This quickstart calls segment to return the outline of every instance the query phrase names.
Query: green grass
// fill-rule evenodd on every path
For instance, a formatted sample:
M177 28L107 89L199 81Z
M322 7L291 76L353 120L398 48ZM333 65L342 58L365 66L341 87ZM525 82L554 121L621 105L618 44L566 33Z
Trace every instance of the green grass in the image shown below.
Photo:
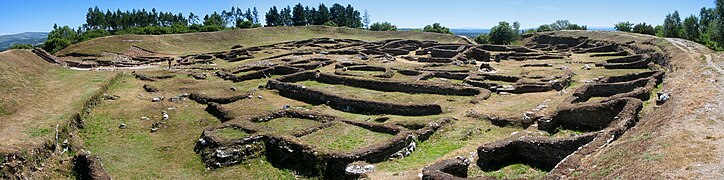
M643 155L643 159L647 162L659 162L665 158L665 156L664 154L650 153L644 153Z
M51 134L52 130L49 128L33 128L28 131L28 135L32 138L41 137L47 136L47 135Z
M641 111L641 116L647 115L645 114L648 113L647 107L650 107L655 104L656 100L658 99L657 92L660 92L663 88L663 83L661 83L654 87L650 92L649 100L643 102L643 105L644 109L642 113Z
M495 171L486 172L481 170L475 166L471 167L468 174L472 177L481 176L490 176L494 177L498 179L538 179L544 177L548 172L535 168L534 168L524 164L513 164L500 169Z
M438 103L446 101L447 99L451 99L459 101L467 101L471 98L468 96L454 96L431 94L412 94L401 92L387 92L355 87L337 84L328 84L315 81L301 81L295 83L310 88L323 91L345 97L379 101L387 102L406 103Z
M497 140L498 137L504 137L514 131L514 128L501 128L493 125L486 121L458 121L453 124L445 126L432 135L427 141L418 143L416 149L410 156L400 159L396 159L383 162L377 164L378 169L383 171L396 172L421 168L429 164L440 160L445 157L450 158L455 156L448 156L453 152L459 152L460 149L464 149L463 154L454 154L467 157L469 151L475 151L476 148L483 144Z
M270 130L274 132L285 134L292 134L299 131L304 129L321 125L323 123L316 121L307 119L293 118L277 118L269 121L259 122Z
M598 179L608 176L614 169L618 169L618 165L608 165L610 166L606 166L603 168L588 175L587 177L589 178Z
M429 79L429 81L446 82L452 83L455 84L463 84L463 80L455 79L446 79L434 77L434 78Z
M294 179L294 174L289 171L275 168L267 162L260 162L258 158L244 163L249 164L208 171L198 155L193 151L194 145L201 132L207 127L219 124L218 120L204 111L205 106L192 101L183 101L178 103L164 102L154 103L134 96L145 93L141 87L145 82L137 80L129 76L123 76L119 83L110 87L110 94L115 94L121 96L120 100L110 101L104 101L94 109L92 113L85 120L85 128L80 131L80 136L84 139L85 147L94 154L102 157L105 170L113 177L119 179L225 179L242 177L256 179ZM150 132L151 123L160 119L160 112L165 110L169 113L170 119L166 121L167 126L154 133ZM229 128L221 131L222 136L237 137L245 135L239 131L235 132ZM180 94L180 90L166 89L158 95L171 95ZM121 129L117 127L121 123L127 123L127 129ZM152 119L151 121L140 120L140 116L146 116ZM175 106L177 110L166 110L171 106Z
M551 135L551 136L559 138L563 138L572 136L577 135L584 134L585 132L573 130L565 129L563 129L559 127L558 132L554 134Z
M362 76L367 77L371 77L377 75L382 75L385 73L381 71L371 71L353 70L348 70L343 72L354 75Z
M397 159L384 162L378 164L378 168L382 170L391 171L397 171L406 170L415 167L421 166L427 163L433 162L438 159L447 154L457 149L463 148L465 141L456 140L458 141L430 139L432 140L418 144L417 148L411 155L402 159Z
M2 107L0 107L0 115L10 115L13 113L6 110Z
M98 38L75 44L58 52L57 55L63 55L75 52L87 54L98 55L104 52L124 53L132 44L153 51L170 54L181 55L204 53L208 52L227 51L234 45L238 44L248 47L264 45L296 40L305 40L305 39L326 37L331 38L349 38L370 41L376 41L390 39L434 40L443 43L466 43L463 39L455 36L436 33L413 32L401 31L367 31L359 29L322 26L306 26L302 27L268 27L248 29L230 30L214 32L162 35L121 35Z
M305 136L300 137L300 139L310 144L333 151L339 151L348 152L382 142L383 142L391 138L394 135L374 132L364 128L347 124L340 123L332 125L332 126L315 132Z
M237 139L247 137L251 134L249 134L241 130L232 128L228 127L230 128L225 128L214 130L214 134L218 135L220 137L228 140Z

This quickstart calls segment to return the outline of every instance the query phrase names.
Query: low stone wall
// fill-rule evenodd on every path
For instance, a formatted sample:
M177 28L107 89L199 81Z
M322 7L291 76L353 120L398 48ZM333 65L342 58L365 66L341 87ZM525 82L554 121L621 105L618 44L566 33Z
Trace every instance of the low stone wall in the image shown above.
M544 179L557 179L568 176L577 169L583 158L595 152L602 147L615 140L637 123L639 113L643 106L643 102L639 99L624 97L616 97L615 99L605 100L600 103L593 103L571 104L566 102L558 107L554 114L539 118L538 123L538 128L555 134L559 127L582 131L594 131L584 134L560 139L528 136L487 144L478 148L478 156L477 165L485 171L493 171L515 163L523 163L541 169L550 171ZM462 170L464 159L445 160L427 167L423 171L423 177L429 179L451 179L466 178L467 173ZM646 72L616 77L610 77L602 79L603 82L629 82L634 80L644 79L648 81L647 86L655 83L659 77L663 76L663 72ZM494 177L476 177L476 179L494 179ZM454 170L443 170L450 167Z
M77 179L85 179L104 180L108 180L113 179L107 173L103 167L100 161L100 157L96 155L92 155L84 151L83 152L76 154L73 159L74 167L75 174Z
M157 88L153 86L148 84L144 84L143 87L146 92L157 92L159 91L158 88Z
M606 60L606 63L628 63L638 61L644 58L644 56L642 55L630 55L632 56L620 57L622 58L617 58Z
M194 150L199 154L206 165L206 167L213 168L220 168L236 164L254 158L262 156L265 149L264 141L265 137L263 136L254 135L239 139L227 140L216 140L221 137L210 135L202 134L202 138L197 143ZM209 132L208 130L203 133Z
M230 120L234 118L231 114L230 111L227 110L219 104L217 103L212 102L208 102L206 107L205 110L206 111L210 114L214 116L222 122L225 122Z
M30 51L34 53L49 63L58 64L62 66L66 66L67 65L66 62L61 59L54 56L48 53L44 50L40 48L34 48L34 49Z
M452 123L452 121L457 119L451 118L441 118L441 119L431 122L427 124L423 127L415 131L416 136L418 141L423 142L429 139L429 137L433 135L436 132L443 126Z
M346 175L344 171L345 167L352 162L363 161L374 163L386 160L395 153L408 147L413 141L414 133L401 127L382 124L352 121L308 111L294 110L281 110L269 114L251 118L247 121L235 122L231 124L205 130L201 137L196 143L195 151L200 155L208 167L217 168L237 164L265 154L267 160L277 167L293 169L297 173L307 176L318 176L323 175L324 178L354 178L354 176ZM314 146L291 136L270 132L252 130L258 127L249 127L251 122L269 121L280 117L288 117L309 119L331 123L343 123L367 129L376 132L394 135L391 139L349 152L332 152L321 150ZM235 128L251 134L250 136L237 139L224 139L214 135L212 131L223 128Z
M147 81L155 81L163 79L167 79L176 77L176 75L174 74L168 74L164 75L152 76L147 75L135 72L133 72L133 74L137 79Z
M430 57L421 57L416 60L419 62L436 63L452 63L454 60L452 58L448 58Z
M601 103L566 104L560 105L557 110L557 112L549 117L545 117L538 121L538 129L555 133L558 127L580 131L596 131L601 130L607 127L613 122L619 119L628 118L637 119L637 115L643 106L641 100L630 98L621 98Z
M424 168L422 172L422 180L458 180L467 179L468 175L468 167L470 163L467 159L446 159L435 163Z
M485 62L489 62L491 61L491 57L490 53L486 51L479 47L471 47L473 48L469 48L462 53L467 60L472 60Z
M628 63L606 63L602 66L606 69L645 69L649 68L649 63L651 63L651 60L649 59L645 59L641 60Z
M603 53L597 54L593 54L588 57L601 57L618 56L628 56L629 54L628 52L624 51L619 51L615 52Z
M584 51L589 53L606 52L617 52L621 50L618 45L614 44L609 44L607 45L599 46L586 49Z
M430 83L422 84L424 83L412 83L402 82L388 81L341 76L323 73L319 73L315 79L317 81L330 84L342 84L350 86L381 91L395 92L416 93L450 95L473 96L483 93L490 93L489 91L483 89L459 86L443 86Z
M201 104L207 104L211 102L221 104L227 104L235 102L239 100L246 99L250 97L250 94L237 95L233 96L225 97L211 97L204 94L194 93L189 94L189 99L193 100Z
M573 94L573 96L564 101L568 103L575 103L586 102L592 97L608 97L603 101L624 97L634 97L643 100L649 100L651 91L658 85L663 82L664 71L649 71L651 72L637 73L620 76L605 77L597 83L587 84L577 89Z
M509 165L520 163L526 164L539 169L547 170L551 170L562 160L582 146L590 142L596 137L597 133L590 133L582 135L559 139L553 139L541 137L524 137L512 140L502 141L489 144L479 147L477 151L478 159L476 164L485 171L489 171L496 170Z
M612 83L621 82L632 81L637 79L653 77L657 80L657 84L662 83L663 79L665 73L662 71L647 71L649 72L637 73L629 74L621 76L614 76L604 77L604 78L600 80L600 82L605 83Z
M312 104L326 104L336 109L349 112L369 114L384 114L407 115L430 115L443 113L440 106L435 104L404 104L398 103L380 102L361 99L341 97L322 91L309 89L303 86L291 83L286 83L275 80L270 80L267 84L268 89L269 88L278 90L280 95Z
M229 74L223 74L219 75L224 79L226 80L230 80L234 82L240 82L248 80L266 78L264 77L269 77L273 75L284 75L304 71L304 69L302 68L283 66L273 66L275 67L270 67L265 69L254 72L248 73L243 75L237 76Z
M431 73L431 74L433 77L451 79L462 80L466 79L469 75L468 73L460 73L442 72L433 72L435 73Z

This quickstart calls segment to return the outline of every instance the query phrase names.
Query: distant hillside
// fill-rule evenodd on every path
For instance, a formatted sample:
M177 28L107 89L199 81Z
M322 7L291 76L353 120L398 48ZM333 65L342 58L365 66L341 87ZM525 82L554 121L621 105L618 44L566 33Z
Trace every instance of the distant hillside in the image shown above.
M165 35L118 35L98 38L71 45L55 54L61 56L71 54L99 55L104 52L124 53L132 44L146 49L160 53L174 55L182 55L223 51L228 50L235 45L242 45L247 47L265 45L288 41L301 40L313 38L348 38L369 41L376 41L390 39L432 40L444 43L466 43L466 41L456 36L436 33L420 32L394 31L368 31L357 29L340 27L318 26L305 26L301 27L267 27L248 29L229 30L213 32L193 33Z
M6 35L0 35L0 51L8 49L11 45L16 44L30 44L34 45L42 43L46 40L48 33L46 32L26 32L22 33Z

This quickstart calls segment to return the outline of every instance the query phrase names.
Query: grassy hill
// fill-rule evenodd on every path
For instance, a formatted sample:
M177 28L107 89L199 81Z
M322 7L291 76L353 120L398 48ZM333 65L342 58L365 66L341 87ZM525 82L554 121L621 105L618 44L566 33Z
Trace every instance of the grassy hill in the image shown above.
M109 72L76 71L56 66L46 62L28 50L9 50L0 52L0 88L0 93L5 95L0 97L0 135L0 153L6 148L18 147L13 145L36 143L52 136L55 125L64 123L66 119L71 117L71 110L80 106L83 100L98 89L101 85L115 73Z
M48 33L46 32L26 32L22 33L6 35L0 35L0 51L8 49L11 45L16 44L33 44L33 45L42 43L46 40Z
M124 53L131 45L134 45L160 53L176 55L184 55L227 50L234 45L240 44L247 47L264 45L288 41L327 37L328 38L348 38L371 41L401 38L419 40L430 40L447 43L466 43L461 38L451 35L422 32L407 32L403 31L385 32L368 31L357 29L339 27L317 26L307 26L303 27L269 27L211 32L164 35L119 35L99 38L75 44L57 53L56 55L67 55L71 53L75 53L93 55L98 55L104 52Z

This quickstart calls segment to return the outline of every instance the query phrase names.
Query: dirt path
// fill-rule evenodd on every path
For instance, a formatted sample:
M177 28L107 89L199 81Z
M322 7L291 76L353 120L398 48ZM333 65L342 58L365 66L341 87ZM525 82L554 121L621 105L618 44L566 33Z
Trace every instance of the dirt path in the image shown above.
M663 173L664 177L683 178L706 179L716 179L724 177L724 134L721 133L724 128L724 104L722 101L724 98L724 72L721 67L724 65L724 54L714 52L703 46L693 42L681 39L667 38L667 40L681 50L687 53L694 60L700 60L703 58L706 63L706 68L701 69L701 76L706 77L700 80L704 82L696 82L698 87L692 87L703 93L704 99L701 105L688 104L676 108L690 108L697 107L688 114L683 114L678 120L674 120L662 131L665 137L669 137L673 147L667 149L674 149L671 154L666 154L674 161L682 156L697 160L690 164L680 163L681 169ZM675 154L677 148L686 148L688 152L680 154ZM697 74L689 74L693 76L700 76Z
M667 38L667 40L683 51L689 52L689 56L693 59L697 59L698 58L694 55L702 55L703 52L708 66L714 68L718 73L723 74L724 74L724 70L722 70L721 66L720 68L721 64L715 64L712 60L712 56L722 59L724 55L717 55L713 53L707 53L705 52L710 50L706 49L701 49L703 48L707 48L693 42L681 39L675 38Z

